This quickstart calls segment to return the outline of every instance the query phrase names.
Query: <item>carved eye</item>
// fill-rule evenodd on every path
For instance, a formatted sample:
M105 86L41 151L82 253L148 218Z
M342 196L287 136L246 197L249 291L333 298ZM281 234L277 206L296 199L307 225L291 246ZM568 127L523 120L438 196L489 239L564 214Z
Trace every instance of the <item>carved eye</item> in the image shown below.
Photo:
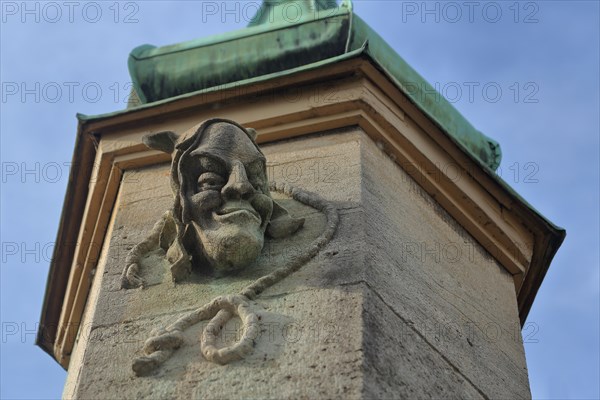
M255 189L260 192L263 191L266 179L264 175L264 165L262 161L260 161L252 164L246 168L248 177L250 182Z
M206 172L201 174L198 180L198 191L213 190L221 190L226 181L219 175L215 173L211 172Z
M261 177L252 177L252 179L250 179L250 182L254 188L256 190L260 192L264 191L263 190L264 181L263 180Z

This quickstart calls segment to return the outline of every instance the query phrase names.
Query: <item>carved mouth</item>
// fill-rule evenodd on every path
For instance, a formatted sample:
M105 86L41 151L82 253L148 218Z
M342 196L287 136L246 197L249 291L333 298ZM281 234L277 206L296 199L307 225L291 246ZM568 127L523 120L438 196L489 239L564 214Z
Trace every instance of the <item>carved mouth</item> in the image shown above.
M230 222L240 222L245 220L251 222L255 222L261 225L262 219L258 213L258 212L248 205L238 203L236 204L226 205L214 214L217 221Z

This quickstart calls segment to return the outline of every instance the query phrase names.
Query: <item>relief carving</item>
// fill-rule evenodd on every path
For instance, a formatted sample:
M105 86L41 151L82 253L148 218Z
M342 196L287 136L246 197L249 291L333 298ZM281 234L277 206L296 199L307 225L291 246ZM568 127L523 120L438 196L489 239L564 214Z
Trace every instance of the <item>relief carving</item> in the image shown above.
M325 214L327 221L325 229L302 253L294 255L282 266L259 278L236 294L219 296L207 304L180 317L177 321L146 341L143 356L133 361L133 370L139 376L149 374L170 357L183 343L183 331L202 321L210 320L201 337L201 352L207 360L222 364L242 358L252 350L259 326L254 300L261 292L293 273L317 254L333 238L338 222L336 207L314 194L297 188L268 181L265 158L255 141L256 132L226 119L210 119L201 124L197 130L179 137L170 131L146 135L142 141L150 148L166 152L172 155L170 178L174 199L173 205L155 225L146 239L134 247L128 255L122 277L122 289L145 287L141 276L142 258L151 251L162 248L168 261L172 280L176 282L184 281L193 271L214 275L233 274L252 265L260 255L265 243L265 238L278 239L293 235L302 228L305 220L292 217L287 210L271 197L271 192L282 193ZM217 348L216 344L220 327L236 315L242 320L242 338L234 345Z

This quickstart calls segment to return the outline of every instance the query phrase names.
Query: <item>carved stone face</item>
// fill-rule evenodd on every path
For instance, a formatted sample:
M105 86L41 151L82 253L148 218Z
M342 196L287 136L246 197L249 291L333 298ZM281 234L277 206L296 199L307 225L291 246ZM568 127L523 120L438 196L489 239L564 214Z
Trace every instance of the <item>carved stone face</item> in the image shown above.
M272 239L287 238L303 226L304 219L291 217L287 210L271 198L266 172L265 158L254 141L256 133L253 129L243 127L233 121L219 118L213 118L205 121L181 135L168 131L153 133L144 136L143 141L149 148L172 154L171 185L174 196L173 207L154 228L161 230L158 239L160 247L165 250L174 282L183 281L191 272L193 267L202 270L207 267L218 272L237 270L248 266L258 258L263 247L266 233ZM133 273L126 276L124 286L129 287L139 287L143 281Z
M265 159L247 134L235 125L220 122L210 125L203 134L199 144L190 153L187 161L189 174L185 177L189 180L187 193L182 193L189 206L191 223L201 244L198 251L209 265L220 271L236 270L246 266L259 256L263 246L265 232L273 211L273 201L269 195Z

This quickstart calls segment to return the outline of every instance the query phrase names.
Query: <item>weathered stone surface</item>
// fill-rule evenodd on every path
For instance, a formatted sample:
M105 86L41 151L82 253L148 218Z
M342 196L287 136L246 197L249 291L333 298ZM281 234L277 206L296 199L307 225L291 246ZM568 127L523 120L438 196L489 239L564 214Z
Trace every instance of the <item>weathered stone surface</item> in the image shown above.
M125 173L113 219L84 317L84 325L71 360L65 397L90 398L508 398L529 398L526 366L519 334L516 301L511 277L461 228L358 128L264 145L269 177L312 191L335 203L341 218L335 238L317 256L292 275L268 289L254 300L261 317L261 334L255 341L255 348L245 359L223 366L207 362L200 353L199 338L205 322L186 330L184 344L153 376L135 377L130 362L142 354L143 342L186 310L206 304L219 294L234 294L252 280L280 265L321 233L325 221L323 214L289 199L280 198L293 216L306 218L305 227L294 237L268 243L256 266L219 279L198 275L188 282L173 285L161 252L148 255L141 272L149 283L145 289L120 290L120 276L128 249L142 239L172 201L167 164ZM228 344L233 342L239 320L233 319L223 328Z
M492 258L436 203L416 185L407 184L411 179L387 157L371 141L365 140L362 147L363 173L363 207L366 213L365 226L367 242L365 249L367 282L393 310L404 318L488 397L526 398L530 396L512 277Z
M365 285L364 296L364 309L363 314L365 327L363 344L365 360L364 369L364 398L373 399L396 398L443 399L483 399L487 397L471 382L413 326L396 314L375 292Z
M257 338L254 350L246 359L223 366L208 362L200 355L199 338L204 323L185 331L185 344L163 366L156 374L148 377L135 377L131 368L131 359L139 355L143 343L151 334L152 328L166 325L176 319L176 313L93 328L89 336L79 338L88 341L88 349L83 361L85 365L73 395L80 398L122 398L124 393L133 398L238 398L269 397L280 398L283 392L294 398L313 398L336 397L344 393L358 398L361 388L360 372L362 360L361 351L361 337L354 334L361 329L361 295L352 288L322 290L297 286L296 292L265 294L258 302L264 310L261 314L261 335ZM224 344L229 343L236 337L239 321L232 321L223 328ZM328 305L327 312L323 313L323 305Z

